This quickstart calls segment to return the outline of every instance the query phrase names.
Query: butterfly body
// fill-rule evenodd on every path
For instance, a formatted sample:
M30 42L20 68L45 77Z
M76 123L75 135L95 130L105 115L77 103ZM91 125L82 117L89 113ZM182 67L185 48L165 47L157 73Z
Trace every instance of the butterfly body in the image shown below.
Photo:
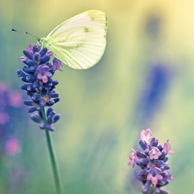
M104 12L96 10L89 10L73 17L63 22L59 25L54 28L46 37L42 38L38 41L41 46L47 48L52 51L54 56L59 59L63 63L75 69L86 69L91 67L95 65L101 58L104 52L106 46L106 42L107 22L108 24L107 16Z

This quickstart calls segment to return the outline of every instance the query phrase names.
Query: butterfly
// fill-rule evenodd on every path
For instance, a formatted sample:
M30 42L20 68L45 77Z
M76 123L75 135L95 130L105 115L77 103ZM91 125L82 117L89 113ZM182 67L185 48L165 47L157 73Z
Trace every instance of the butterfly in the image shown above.
M63 63L75 69L87 69L93 66L98 63L102 56L105 50L106 44L106 36L108 25L108 20L107 16L104 12L97 10L90 10L79 14L63 22L57 26L45 37L39 39L38 43L41 47L45 47L53 52L53 55Z

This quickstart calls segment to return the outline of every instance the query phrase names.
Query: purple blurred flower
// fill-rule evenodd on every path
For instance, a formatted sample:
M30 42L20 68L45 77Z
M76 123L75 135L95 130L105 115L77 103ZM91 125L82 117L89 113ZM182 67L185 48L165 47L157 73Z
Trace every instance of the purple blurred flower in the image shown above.
M151 121L153 117L156 112L161 106L165 98L166 92L170 85L170 81L171 77L170 75L170 71L166 64L165 64L161 62L157 62L153 64L152 63L150 69L148 69L147 77L144 82L145 83L142 89L139 100L138 101L138 115L139 117L137 122L140 123L145 126L150 124L151 123L147 123Z
M14 113L21 110L22 108L22 102L23 98L22 95L17 92L10 89L6 84L2 83L0 83L0 126L8 124L8 123L10 119L10 115L14 116L13 115ZM1 133L1 128L0 131Z
M171 169L170 168L168 164L166 164L167 159L167 154L174 154L175 152L171 150L169 142L169 140L166 141L163 147L160 145L158 145L158 139L154 138L152 138L150 142L148 141L152 134L151 129L146 129L148 130L142 130L140 134L140 139L139 143L141 147L144 150L140 151L136 151L132 148L132 153L129 158L130 160L128 164L134 168L135 164L139 166L141 170L136 171L136 178L143 184L142 188L142 192L146 194L150 194L152 190L155 193L167 194L168 192L160 188L168 184L173 178L171 174L167 170Z
M13 156L17 154L21 150L20 145L20 141L17 137L17 130L20 126L21 122L18 118L22 118L25 111L22 106L23 96L18 92L14 91L8 87L5 83L0 83L0 140L1 144L0 149L0 155L4 155L6 154L10 156Z
M23 184L24 186L27 182L25 181L29 181L29 177L30 173L29 169L26 169L25 166L26 165L18 164L15 162L14 163L11 167L11 169L9 166L9 173L10 189L10 194L18 193L22 193L23 191Z
M20 93L18 92L12 92L12 93L9 97L10 106L11 104L12 106L18 108L16 107L21 107L21 106L23 103L23 99Z
M12 138L8 138L6 141L5 145L5 149L8 154L8 155L13 156L14 156L19 153L21 149L20 142L17 138L13 137Z
M0 112L0 124L4 125L6 122L7 124L7 122L9 119L9 117L7 113L5 112Z

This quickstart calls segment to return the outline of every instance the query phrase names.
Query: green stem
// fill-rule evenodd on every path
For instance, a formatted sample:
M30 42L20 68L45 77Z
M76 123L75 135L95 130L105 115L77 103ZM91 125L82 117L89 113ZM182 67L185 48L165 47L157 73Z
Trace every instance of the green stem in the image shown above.
M151 187L151 191L150 194L154 194L154 187Z
M52 167L53 172L54 176L55 183L57 192L57 194L63 194L59 176L56 160L54 148L52 142L52 141L49 130L47 128L45 131L47 143L49 153ZM46 117L45 110L43 107L42 112L42 114L44 122L45 124L46 122Z

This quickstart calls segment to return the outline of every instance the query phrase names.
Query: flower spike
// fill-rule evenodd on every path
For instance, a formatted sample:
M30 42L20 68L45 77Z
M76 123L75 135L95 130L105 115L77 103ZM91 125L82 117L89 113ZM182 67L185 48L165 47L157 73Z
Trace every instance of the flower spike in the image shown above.
M21 88L27 92L27 94L30 98L30 100L24 100L24 104L30 107L28 112L33 114L30 115L31 120L35 122L41 124L38 126L42 129L46 129L51 131L55 130L52 125L60 119L60 115L56 114L54 111L47 113L47 117L45 119L43 113L45 108L50 109L49 107L51 107L60 100L59 95L55 92L55 88L58 83L57 81L51 80L56 70L61 71L61 63L58 59L54 58L54 60L50 63L50 58L53 53L46 48L42 48L36 44L34 45L29 45L26 50L22 51L25 56L20 56L20 61L25 64L23 68L18 70L17 73L18 77L20 77L24 83ZM46 119L46 124L45 122Z
M169 171L168 170L170 169L169 165L165 162L168 160L167 155L168 154L174 154L175 152L171 150L171 148L168 140L164 143L164 147L158 144L158 140L157 138L153 138L149 141L150 137L152 136L152 132L149 128L140 132L140 139L139 144L142 149L144 150L140 151L137 151L133 149L131 155L129 156L129 160L128 165L133 167L137 165L142 169L137 171L136 172L136 178L143 184L142 188L142 192L145 194L155 193L156 194L168 194L168 192L160 188L168 184L173 178Z

